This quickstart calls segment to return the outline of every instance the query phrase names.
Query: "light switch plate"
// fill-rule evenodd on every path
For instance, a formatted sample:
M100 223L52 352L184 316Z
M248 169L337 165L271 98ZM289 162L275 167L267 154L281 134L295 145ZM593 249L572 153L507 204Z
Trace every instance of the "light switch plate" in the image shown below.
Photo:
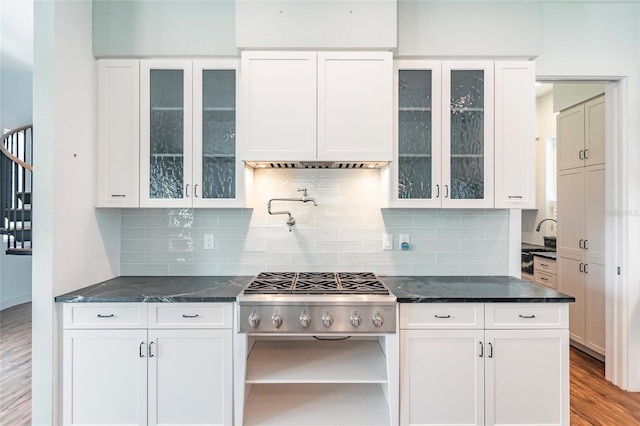
M391 234L383 234L382 243L382 250L384 251L388 251L393 250L392 246L393 242L393 235Z

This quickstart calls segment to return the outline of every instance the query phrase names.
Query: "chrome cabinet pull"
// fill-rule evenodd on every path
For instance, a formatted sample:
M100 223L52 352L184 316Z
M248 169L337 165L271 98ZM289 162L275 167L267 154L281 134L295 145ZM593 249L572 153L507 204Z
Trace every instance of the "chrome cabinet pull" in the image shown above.
M448 185L444 185L445 189L445 194L444 198L449 198L449 190Z
M189 192L189 184L186 184L185 189L185 194L186 198L189 198L190 197Z
M198 197L197 192L197 190L198 184L195 184L194 187L194 197L196 198Z
M97 314L97 317L100 318L111 318L116 316L113 314L107 315Z
M440 196L440 185L438 184L436 184L436 198L439 198Z
M124 194L113 194L111 195L112 199L114 197L120 198L124 198L127 196Z
M580 249L584 249L584 241L585 240L581 239L579 241L579 247Z
M451 316L447 314L448 315L442 315L434 314L435 318L443 319L447 319L452 317Z
M143 346L145 342L144 341L140 343L139 348L139 356L140 358L144 358L144 355L142 350L142 346Z
M540 265L546 267L550 266L549 265L541 262Z
M535 315L531 314L533 315L525 315L519 314L519 317L522 318L527 319L531 319L535 318Z
M480 341L479 343L480 345L480 352L479 356L480 358L484 357L484 346L483 342Z
M199 315L198 314L192 315L182 314L182 317L185 318L197 318Z
M493 347L492 343L488 343L489 349L489 353L488 358L493 358Z
M507 197L510 199L522 199L523 197L524 196L515 195L511 195Z
M588 149L586 149L583 151L583 155L584 159L589 159L588 153Z
M586 249L590 248L588 246L588 241L589 240L585 239L583 244L583 248Z
M589 273L588 268L588 264L585 263L584 266L583 272L588 274Z
M584 160L585 158L584 154L584 150L580 150L579 153L579 158L580 160Z
M544 277L540 277L541 280L544 281L548 281L548 279Z
M154 357L156 355L153 355L152 350L152 345L154 345L155 341L154 343L153 341L149 343L148 350L148 354L150 358Z
M579 265L579 270L580 272L584 272L584 263L581 262Z

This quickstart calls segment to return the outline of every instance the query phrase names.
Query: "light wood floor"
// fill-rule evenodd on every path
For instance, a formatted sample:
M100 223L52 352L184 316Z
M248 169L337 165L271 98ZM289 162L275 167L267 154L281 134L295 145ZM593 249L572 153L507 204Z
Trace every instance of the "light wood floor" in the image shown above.
M0 311L0 426L10 426L29 425L31 417L31 304L27 303ZM604 379L604 364L571 347L570 357L571 385L571 425L576 426L625 426L640 425L640 393L624 392Z

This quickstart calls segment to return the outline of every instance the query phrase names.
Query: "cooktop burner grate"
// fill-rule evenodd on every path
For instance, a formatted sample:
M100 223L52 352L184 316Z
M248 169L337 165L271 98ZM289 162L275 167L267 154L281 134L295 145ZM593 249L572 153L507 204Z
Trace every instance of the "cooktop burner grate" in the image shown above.
M353 273L304 272L296 273L290 272L276 273L259 273L250 284L244 289L244 294L368 294L375 294L388 295L390 290L372 273L367 272Z

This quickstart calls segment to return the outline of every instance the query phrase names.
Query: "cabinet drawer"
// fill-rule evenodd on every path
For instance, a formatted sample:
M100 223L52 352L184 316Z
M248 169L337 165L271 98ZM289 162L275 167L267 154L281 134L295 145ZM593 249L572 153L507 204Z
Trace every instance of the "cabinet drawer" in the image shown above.
M556 261L544 258L538 256L534 256L534 271L541 271L552 274L556 274Z
M556 289L557 287L556 275L554 274L550 274L538 271L536 271L535 276L535 283L547 286L551 288Z
M484 309L483 304L463 303L465 304L443 303L430 303L426 304L400 304L400 329L445 329L449 328L480 329L484 328Z
M516 303L512 304L485 304L485 329L532 329L536 328L553 329L559 329L568 328L568 305L565 303Z
M114 329L143 328L147 327L147 303L65 303L63 309L64 329Z
M232 328L232 303L150 303L148 310L148 328Z

